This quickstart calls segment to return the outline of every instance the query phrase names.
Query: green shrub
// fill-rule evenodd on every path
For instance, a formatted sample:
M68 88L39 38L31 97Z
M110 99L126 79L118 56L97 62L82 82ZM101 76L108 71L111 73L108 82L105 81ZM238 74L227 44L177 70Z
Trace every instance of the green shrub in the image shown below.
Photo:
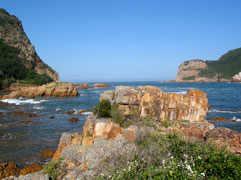
M8 88L11 83L16 82L17 79L21 83L41 85L54 81L53 80L53 79L48 76L49 75L43 74L41 75L35 72L34 70L30 70L23 65L30 62L29 61L23 60L18 57L20 50L14 47L9 46L3 42L4 41L0 39L0 89Z
M103 101L102 99L96 107L94 107L93 112L93 113L99 117L110 117L111 111L111 104L109 100L103 99Z
M54 180L56 179L59 174L59 169L61 162L63 159L59 158L58 161L53 161L52 163L52 161L47 164L44 166L44 170L43 170L45 174L49 174L47 175L52 178Z
M166 128L168 128L171 124L171 122L169 120L165 119L161 121L161 124Z
M241 157L229 152L223 148L219 148L212 144L203 142L187 142L176 135L146 134L144 134L136 141L137 149L135 154L125 154L129 159L119 155L119 160L116 158L109 158L108 161L116 161L111 164L115 164L114 170L100 176L96 179L139 179L185 179L189 180L204 179L234 179L232 180L240 179L241 175ZM108 167L106 163L103 168ZM126 159L128 161L122 161Z
M125 119L120 110L119 109L118 105L116 104L112 106L111 109L111 113L112 121L118 124L122 127L124 126L124 123Z

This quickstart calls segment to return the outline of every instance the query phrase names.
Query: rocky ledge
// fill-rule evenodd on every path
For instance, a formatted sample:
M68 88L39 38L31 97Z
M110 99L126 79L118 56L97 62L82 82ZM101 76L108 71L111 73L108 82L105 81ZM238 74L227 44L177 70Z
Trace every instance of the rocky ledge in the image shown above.
M0 96L0 99L10 99L22 97L27 98L41 97L52 96L58 97L69 96L74 96L78 95L78 92L76 88L72 83L60 82L55 82L44 85L33 87L24 87L20 88L20 87L6 95L4 95Z

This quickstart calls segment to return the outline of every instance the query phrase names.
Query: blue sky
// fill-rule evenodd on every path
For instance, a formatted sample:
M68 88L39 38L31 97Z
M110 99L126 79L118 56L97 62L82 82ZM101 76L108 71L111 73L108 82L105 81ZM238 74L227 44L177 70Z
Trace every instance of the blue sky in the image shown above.
M22 21L24 29L42 59L59 73L62 81L124 81L147 80L162 80L175 78L179 64L184 61L197 58L207 60L215 60L225 53L229 50L241 47L241 0L235 0L119 0L34 0L0 0L0 7L6 9L10 14L14 14Z

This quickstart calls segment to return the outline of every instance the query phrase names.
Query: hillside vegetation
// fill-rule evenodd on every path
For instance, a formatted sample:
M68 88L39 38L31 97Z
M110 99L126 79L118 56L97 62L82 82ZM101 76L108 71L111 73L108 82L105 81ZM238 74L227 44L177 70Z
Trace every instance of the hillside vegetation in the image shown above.
M0 39L0 89L8 88L10 84L19 81L17 82L23 83L40 85L48 83L54 81L48 75L44 74L41 75L36 73L34 70L30 70L23 65L28 61L21 59L20 59L18 55L20 50L14 47L12 47L3 42L4 41Z
M208 68L206 69L201 70L199 74L200 77L206 77L211 78L216 76L216 74L220 74L222 78L231 79L234 75L239 73L241 70L241 48L237 48L239 49L232 50L222 56L221 57L218 61L206 61Z

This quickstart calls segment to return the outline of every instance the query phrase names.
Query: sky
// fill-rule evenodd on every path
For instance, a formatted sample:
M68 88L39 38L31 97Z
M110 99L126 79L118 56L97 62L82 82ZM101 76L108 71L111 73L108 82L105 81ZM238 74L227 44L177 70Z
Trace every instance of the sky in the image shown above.
M193 59L216 60L229 50L241 47L241 0L235 0L118 0L20 0L0 0L0 8L6 9L10 14L14 14L21 20L26 33L41 59L58 72L62 81L84 82L95 81L157 81L174 79L176 75L179 65L184 61Z

